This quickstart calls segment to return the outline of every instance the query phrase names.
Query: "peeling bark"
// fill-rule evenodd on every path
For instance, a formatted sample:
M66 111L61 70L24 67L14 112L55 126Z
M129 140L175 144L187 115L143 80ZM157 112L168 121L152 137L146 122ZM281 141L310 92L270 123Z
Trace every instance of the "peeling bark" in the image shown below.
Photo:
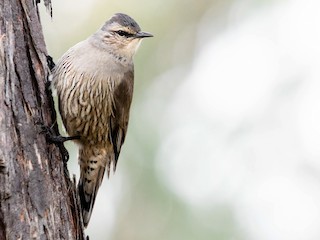
M80 213L77 202L75 183L69 179L69 174L63 161L59 148L47 142L44 134L40 133L40 125L52 126L56 119L51 93L47 89L49 70L46 57L47 53L41 27L37 5L40 0L0 0L0 239L84 239L82 223L80 225ZM44 3L51 15L52 13L50 0L45 0ZM55 124L54 130L59 133Z

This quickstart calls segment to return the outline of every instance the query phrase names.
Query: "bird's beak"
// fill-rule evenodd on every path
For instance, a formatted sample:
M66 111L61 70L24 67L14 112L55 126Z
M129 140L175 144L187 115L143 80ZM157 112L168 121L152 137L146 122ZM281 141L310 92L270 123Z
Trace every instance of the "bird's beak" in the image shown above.
M150 33L144 32L138 32L137 34L136 32L135 38L141 38L152 37L154 36Z

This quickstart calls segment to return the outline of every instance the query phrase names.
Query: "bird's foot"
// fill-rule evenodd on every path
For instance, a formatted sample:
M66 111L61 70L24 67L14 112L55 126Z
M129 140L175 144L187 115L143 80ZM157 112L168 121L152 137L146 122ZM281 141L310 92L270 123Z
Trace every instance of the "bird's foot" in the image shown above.
M49 55L46 56L47 60L47 63L50 70L52 71L55 66L55 64L52 57Z
M41 125L41 129L40 133L45 134L46 138L48 142L56 144L59 148L63 158L64 162L67 162L69 158L69 154L67 150L64 145L64 142L70 140L80 139L80 137L78 136L65 137L60 135L56 135L54 130L53 127L54 126L50 127L43 125Z

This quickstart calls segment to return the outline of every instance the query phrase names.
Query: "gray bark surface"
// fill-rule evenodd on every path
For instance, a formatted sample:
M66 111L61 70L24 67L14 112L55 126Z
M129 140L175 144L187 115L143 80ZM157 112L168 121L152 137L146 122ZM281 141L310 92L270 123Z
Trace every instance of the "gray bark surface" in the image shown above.
M47 53L42 31L38 9L37 5L39 1L27 0L0 0L0 240L23 239L84 239L83 228L80 223L79 211L76 198L75 184L70 180L66 165L63 161L59 148L46 140L45 134L41 134L41 125L52 126L56 119L52 96L46 86L50 72L46 57ZM43 1L50 13L51 11L51 4L50 0ZM58 130L55 124L54 130L57 134Z

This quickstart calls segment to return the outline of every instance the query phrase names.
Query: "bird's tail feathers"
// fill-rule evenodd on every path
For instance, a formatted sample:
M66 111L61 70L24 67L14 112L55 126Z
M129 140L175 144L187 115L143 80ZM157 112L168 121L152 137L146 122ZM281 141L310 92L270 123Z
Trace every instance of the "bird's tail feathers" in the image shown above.
M100 166L98 170L97 168L98 174L96 180L91 180L91 182L87 182L89 181L81 174L80 179L78 185L78 193L80 197L80 200L82 212L83 222L86 228L88 224L91 216L95 201L97 193L103 179L105 168ZM89 192L88 189L92 189Z

